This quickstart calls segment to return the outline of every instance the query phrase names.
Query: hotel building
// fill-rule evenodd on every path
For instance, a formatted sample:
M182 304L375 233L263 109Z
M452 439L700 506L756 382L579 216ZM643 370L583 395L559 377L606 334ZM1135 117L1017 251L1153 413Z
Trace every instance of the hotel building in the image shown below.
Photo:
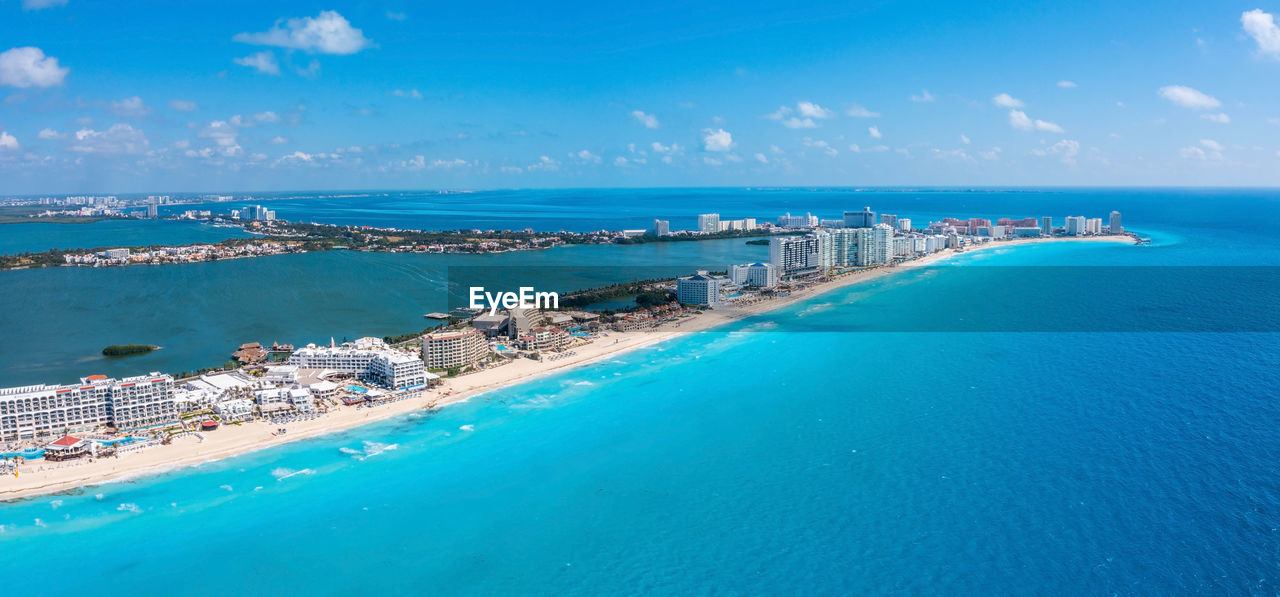
M1065 226L1064 231L1067 236L1079 236L1085 234L1086 220L1085 216L1068 216L1065 220Z
M153 374L115 380L99 374L83 378L80 384L58 385L38 385L0 389L0 440L13 441L34 439L38 437L86 431L108 424L122 430L135 429L174 422L179 418L174 398L173 378L169 375Z
M422 359L427 370L438 370L474 364L489 355L488 344L483 334L474 328L467 328L462 330L441 332L424 335L422 341Z
M705 271L699 271L695 275L677 279L677 301L682 304L691 305L716 305L721 303L719 294L721 280L710 275Z
M289 359L289 364L300 368L315 369L326 369L341 373L352 374L392 389L401 389L425 384L427 380L426 370L419 359L390 348L382 340L375 338L363 338L351 343L321 347L311 344L294 352Z
M812 234L802 237L770 237L770 262L776 269L779 279L789 279L796 276L817 273L822 264L822 243L818 234Z
M766 288L776 286L778 281L777 269L772 264L764 263L751 263L753 264L731 265L728 271L730 281L734 284L741 287L759 287Z
M716 233L720 231L720 218L718 213L700 214L698 217L698 232L705 234Z
M870 228L876 224L876 213L867 206L860 212L846 211L842 213L846 228Z

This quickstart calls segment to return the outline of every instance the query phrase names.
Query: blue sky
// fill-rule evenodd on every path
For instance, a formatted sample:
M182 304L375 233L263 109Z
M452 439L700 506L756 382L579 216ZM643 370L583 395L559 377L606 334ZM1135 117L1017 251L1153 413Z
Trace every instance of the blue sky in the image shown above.
M891 185L1146 185L1271 186L1280 184L1280 52L1279 3L933 2L662 4L606 6L601 3L468 3L90 2L86 0L0 0L0 190L2 194L384 188L499 188L609 186Z

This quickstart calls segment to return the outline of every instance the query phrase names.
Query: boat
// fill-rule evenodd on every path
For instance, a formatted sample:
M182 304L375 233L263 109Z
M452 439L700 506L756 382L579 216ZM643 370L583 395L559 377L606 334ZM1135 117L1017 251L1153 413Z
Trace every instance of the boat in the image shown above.
M424 318L429 319L445 320L450 318L450 315L446 313L436 312L424 314Z

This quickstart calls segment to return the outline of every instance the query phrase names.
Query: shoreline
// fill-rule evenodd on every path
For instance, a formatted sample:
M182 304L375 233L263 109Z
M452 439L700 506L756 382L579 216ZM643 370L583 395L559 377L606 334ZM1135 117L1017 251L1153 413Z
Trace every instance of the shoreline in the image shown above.
M649 331L613 332L569 349L575 354L556 361L517 359L497 367L445 380L438 388L392 403L362 408L339 407L314 420L291 423L287 435L273 435L270 421L225 425L201 439L191 436L179 438L168 446L159 446L120 458L52 463L26 464L19 468L20 477L0 476L0 503L65 492L159 474L242 455L298 441L345 431L421 410L443 408L489 392L591 364L686 335L703 332L743 319L777 310L860 283L990 249L1056 242L1133 242L1129 235L1037 238L988 243L959 253L951 249L894 266L857 271L792 292L789 296L743 305L721 306L690 319L668 323Z

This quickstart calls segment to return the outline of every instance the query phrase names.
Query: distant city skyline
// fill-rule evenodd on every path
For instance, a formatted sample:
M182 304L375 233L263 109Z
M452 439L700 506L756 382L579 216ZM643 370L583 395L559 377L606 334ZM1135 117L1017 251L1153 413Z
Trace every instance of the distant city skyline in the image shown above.
M224 2L204 5L99 4L76 0L12 0L0 8L0 195L343 189L762 186L1280 186L1280 26L1274 21L1280 2L1231 5L1184 2L1148 7L1102 3L883 3L852 8L842 3L606 6L596 4L452 6Z

